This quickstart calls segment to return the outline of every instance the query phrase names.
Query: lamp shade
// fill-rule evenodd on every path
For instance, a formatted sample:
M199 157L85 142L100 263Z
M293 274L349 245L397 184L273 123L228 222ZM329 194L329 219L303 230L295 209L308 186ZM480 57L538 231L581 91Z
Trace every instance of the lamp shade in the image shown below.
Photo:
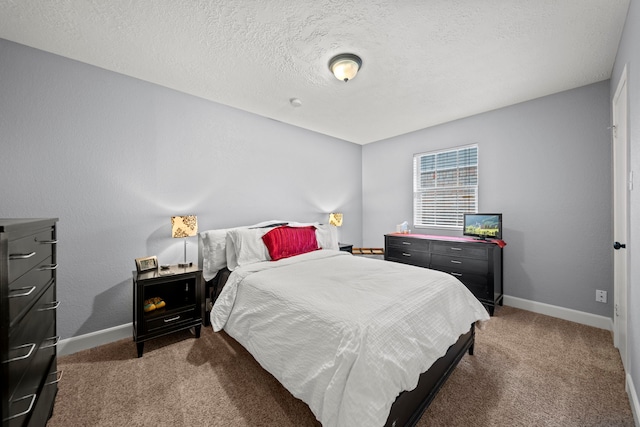
M342 226L343 218L343 214L341 213L331 213L329 217L329 224L338 227Z
M175 216L171 217L172 229L172 237L177 238L188 237L196 235L198 230L197 223L197 215L186 215L184 216Z

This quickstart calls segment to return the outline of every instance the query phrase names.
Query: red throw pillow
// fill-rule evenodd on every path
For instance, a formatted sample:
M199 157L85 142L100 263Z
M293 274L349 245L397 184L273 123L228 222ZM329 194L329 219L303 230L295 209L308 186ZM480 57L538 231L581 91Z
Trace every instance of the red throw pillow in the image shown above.
M266 233L262 238L268 250L270 256L273 261L317 250L318 248L314 226L298 227L281 226L273 229Z

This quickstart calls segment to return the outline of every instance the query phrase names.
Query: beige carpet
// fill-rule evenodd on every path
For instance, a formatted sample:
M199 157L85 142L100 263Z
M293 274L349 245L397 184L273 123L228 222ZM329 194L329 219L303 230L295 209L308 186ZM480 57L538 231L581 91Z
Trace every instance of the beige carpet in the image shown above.
M196 339L187 331L147 342L143 358L137 358L134 341L126 340L59 358L59 366L64 372L49 427L68 426L315 426L319 425L306 405L293 397L238 344L224 333L214 334L210 328L204 328L200 339ZM420 426L633 426L633 419L625 389L621 359L613 346L610 332L508 307L500 307L485 329L477 332L475 356L466 355L419 422Z

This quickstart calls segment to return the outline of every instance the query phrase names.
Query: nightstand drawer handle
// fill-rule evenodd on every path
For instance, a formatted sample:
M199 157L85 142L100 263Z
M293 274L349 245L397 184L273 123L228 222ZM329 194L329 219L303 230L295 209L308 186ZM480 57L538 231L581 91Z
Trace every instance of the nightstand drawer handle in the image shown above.
M58 266L57 264L46 264L48 265L43 265L39 267L40 272L41 271L48 270L56 270Z
M60 338L59 336L55 336L47 339L44 341L52 341L52 343L51 344L43 345L40 346L40 349L45 349L57 346L58 342Z
M409 253L404 253L403 251L402 255L407 257L411 257L411 254Z
M49 374L49 376L55 375L56 377L56 379L52 381L45 383L45 385L52 385L58 383L62 379L64 371L62 370L60 371L56 371Z
M16 414L5 419L2 421L6 421L14 419L25 415L29 413L32 409L37 396L37 394L32 394L16 399L11 402L14 403L30 398L31 398L31 401L27 410L18 414Z
M411 242L402 241L402 244L405 245L411 245Z
M168 319L164 319L164 322L167 323L175 321L180 319L182 317L179 315L173 318Z
M10 254L9 257L10 260L25 259L27 259L32 257L36 255L36 251L26 254Z
M17 294L9 295L8 299L9 298L14 298L27 296L31 294L36 288L36 286L31 286L33 287L27 287L19 288L12 290L12 292L15 291L26 290L28 291Z
M13 350L19 350L25 348L30 347L29 350L26 355L16 357L12 359L7 360L3 363L9 363L29 358L33 352L34 348L35 350L36 344L34 343L30 344L27 344L20 346L14 348Z
M54 310L58 308L60 304L60 301L52 301L54 302L46 303L50 305L49 307L43 308L38 309L38 311L45 311Z
M460 251L463 249L461 248L456 247L452 247L449 249L456 251Z
M463 274L459 273L451 272L450 274L457 277L462 277Z
M450 260L451 263L458 264L462 264L462 262L457 260Z

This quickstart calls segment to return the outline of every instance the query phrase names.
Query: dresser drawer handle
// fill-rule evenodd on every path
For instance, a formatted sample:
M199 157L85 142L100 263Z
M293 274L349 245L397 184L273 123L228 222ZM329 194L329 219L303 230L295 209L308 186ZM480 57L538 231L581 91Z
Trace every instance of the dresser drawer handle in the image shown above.
M175 317L170 319L164 319L164 323L169 323L180 319L182 317L179 315Z
M411 245L411 242L402 241L402 244L405 245Z
M462 251L462 248L455 247L451 247L450 249L456 251Z
M403 251L402 255L406 257L411 257L411 254L409 253L404 253Z
M59 336L55 336L47 339L44 341L52 341L52 343L51 344L43 345L40 346L40 349L45 349L57 346L58 342L60 338Z
M9 257L10 260L27 259L32 257L36 255L36 253L35 251L27 254L10 254Z
M463 275L464 274L460 273L451 272L450 274L457 277L462 277Z
M39 242L41 244L57 244L58 242L58 240L46 240L38 241L36 237L35 241Z
M16 403L22 400L28 399L30 398L31 400L29 406L26 411L16 414L5 419L2 421L6 421L14 419L25 415L29 413L32 409L37 396L37 394L32 394L13 400L12 403Z
M33 352L34 348L35 350L36 344L34 343L30 344L27 344L20 346L14 348L13 350L19 350L25 348L30 347L29 350L26 355L16 357L12 359L7 360L3 363L9 363L29 358Z
M46 304L52 305L50 306L45 308L41 308L37 310L39 311L45 311L54 310L58 308L60 304L60 301L54 301Z
M57 383L60 382L63 376L64 371L62 370L60 371L56 371L49 374L49 376L55 375L56 377L56 379L52 381L45 383L45 387L47 385L52 385Z
M46 264L48 265L43 265L39 267L40 272L41 271L48 270L56 270L58 266L57 264Z
M450 260L451 263L458 264L462 264L462 261L454 260Z
M11 298L24 297L29 295L36 289L36 285L31 287L27 287L19 288L12 290L12 292L18 291L27 290L26 292L21 292L23 293L9 295L8 299L9 298Z

